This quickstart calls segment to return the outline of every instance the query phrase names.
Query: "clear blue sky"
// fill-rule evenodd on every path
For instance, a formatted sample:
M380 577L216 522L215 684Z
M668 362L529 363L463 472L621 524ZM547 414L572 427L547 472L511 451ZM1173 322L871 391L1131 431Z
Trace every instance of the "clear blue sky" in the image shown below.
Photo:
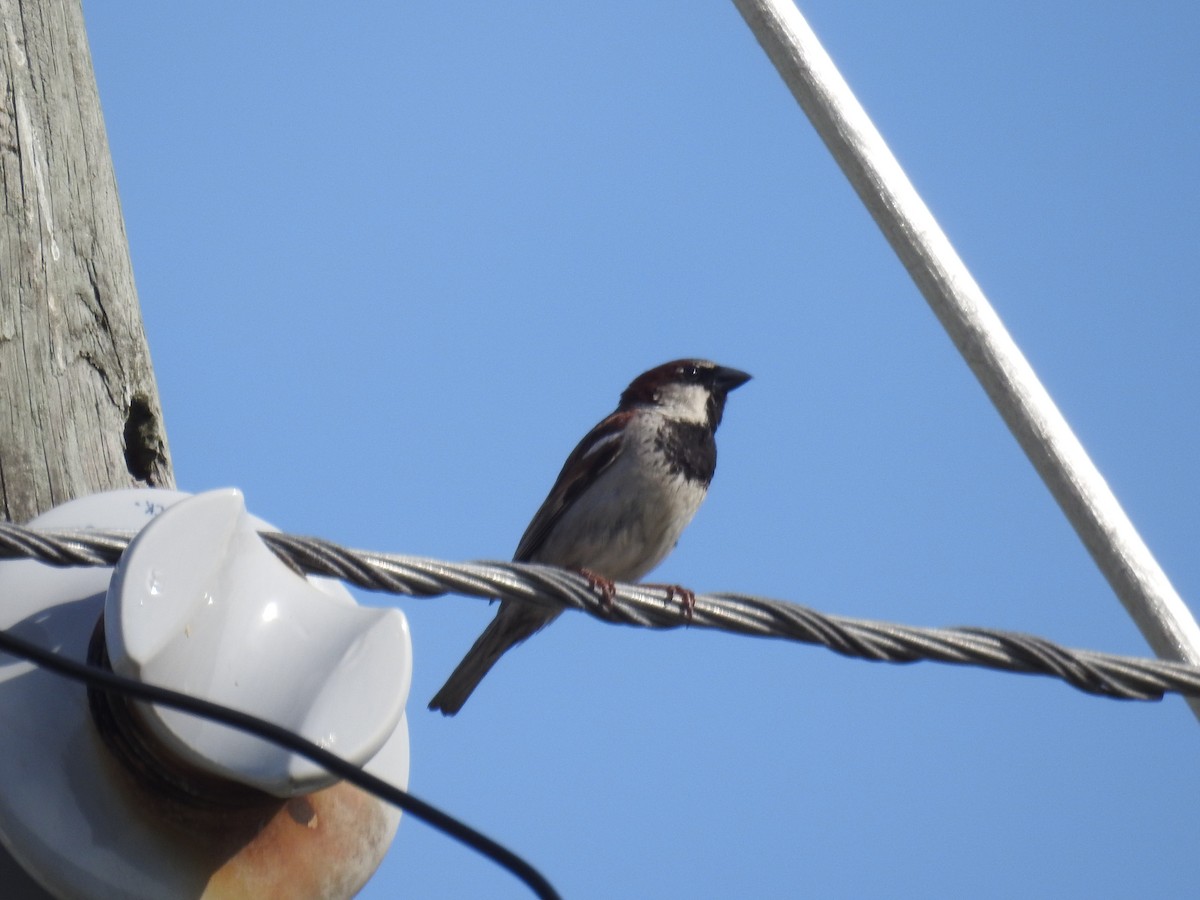
M461 4L222 2L87 2L85 11L144 315L181 488L241 487L252 510L283 528L359 546L453 559L507 558L570 448L640 370L679 355L706 355L757 376L730 399L713 492L658 579L790 599L837 613L926 625L972 624L1028 631L1075 647L1145 655L1146 646L730 3ZM695 631L645 633L569 615L503 660L456 720L423 707L493 613L482 601L449 598L402 603L413 628L416 663L410 711L413 790L529 857L567 897L1180 896L1192 890L1200 826L1200 727L1180 699L1133 705L1087 697L1047 680L924 664L898 668L843 659L823 650ZM802 8L1185 599L1200 596L1198 271L1200 176L1200 7L1194 4L804 2ZM365 898L526 897L512 877L408 817Z

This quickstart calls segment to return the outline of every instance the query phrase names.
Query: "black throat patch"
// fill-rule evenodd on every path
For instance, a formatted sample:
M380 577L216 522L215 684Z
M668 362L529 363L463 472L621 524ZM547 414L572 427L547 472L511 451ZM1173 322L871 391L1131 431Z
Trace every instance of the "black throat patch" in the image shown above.
M666 421L655 436L655 447L662 452L669 469L673 474L680 475L691 481L707 486L713 477L716 463L716 447L713 430L705 424Z

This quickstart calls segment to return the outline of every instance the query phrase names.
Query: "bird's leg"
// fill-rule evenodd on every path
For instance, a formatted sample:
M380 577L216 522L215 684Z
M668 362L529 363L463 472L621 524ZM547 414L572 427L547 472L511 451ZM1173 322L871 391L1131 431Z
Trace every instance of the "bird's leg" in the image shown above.
M589 588L598 592L601 597L602 607L607 611L612 611L616 590L614 582L586 568L579 568L579 572L587 581Z
M666 584L644 584L645 587L659 588L666 591L668 605L678 597L682 614L686 620L691 621L693 617L696 601L695 592L680 585Z

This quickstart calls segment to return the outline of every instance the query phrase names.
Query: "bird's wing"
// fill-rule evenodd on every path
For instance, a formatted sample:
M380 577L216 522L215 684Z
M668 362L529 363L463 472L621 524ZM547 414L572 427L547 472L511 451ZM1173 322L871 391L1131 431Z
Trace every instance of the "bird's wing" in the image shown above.
M521 539L513 559L518 562L530 561L538 551L561 516L589 486L595 483L603 472L615 462L623 449L625 428L634 413L630 411L613 413L596 425L578 444L566 461L551 491L533 518Z

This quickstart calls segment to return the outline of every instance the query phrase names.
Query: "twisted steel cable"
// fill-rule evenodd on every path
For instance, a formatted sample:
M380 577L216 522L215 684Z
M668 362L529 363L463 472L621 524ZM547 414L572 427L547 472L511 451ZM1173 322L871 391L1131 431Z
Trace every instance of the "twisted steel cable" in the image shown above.
M577 609L605 621L651 628L699 627L823 646L841 655L880 662L905 663L928 660L1057 678L1085 693L1119 699L1158 700L1167 692L1200 697L1200 668L1176 662L1069 649L1033 635L974 627L928 628L832 615L788 602L735 593L696 594L694 608L688 610L674 589L660 586L619 584L612 599L605 598L577 573L548 566L505 562L451 563L428 558L349 549L322 539L263 531L262 540L289 566L307 573L338 578L366 590L429 598L449 593ZM114 565L130 539L130 535L87 531L40 531L0 522L0 558L30 557L55 566Z

